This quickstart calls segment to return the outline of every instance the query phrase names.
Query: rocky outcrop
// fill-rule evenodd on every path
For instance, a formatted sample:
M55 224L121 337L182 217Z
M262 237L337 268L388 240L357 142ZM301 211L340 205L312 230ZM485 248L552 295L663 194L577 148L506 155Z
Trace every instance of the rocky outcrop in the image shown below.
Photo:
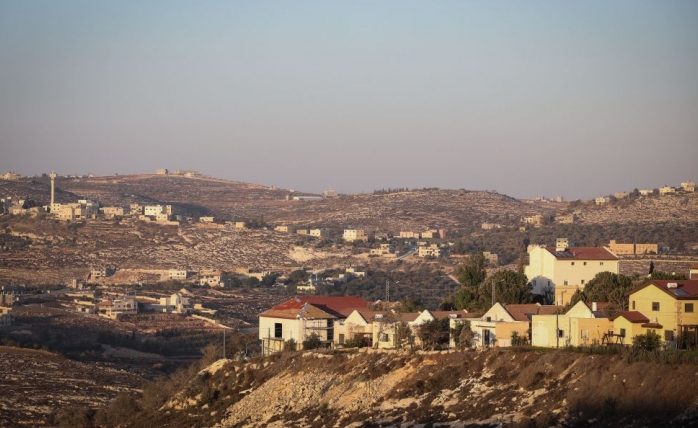
M697 421L693 415L698 392L692 386L698 374L698 366L689 364L630 363L618 355L593 355L568 352L519 352L499 350L479 352L409 352L362 350L357 351L326 353L307 352L278 355L250 363L228 363L200 376L197 381L209 399L202 401L202 393L195 389L189 396L181 396L166 407L177 410L202 426L229 427L276 427L299 426L318 427L411 426L430 423L453 427L476 425L534 426L596 426L613 421L624 426L639 426L658 423L679 426Z

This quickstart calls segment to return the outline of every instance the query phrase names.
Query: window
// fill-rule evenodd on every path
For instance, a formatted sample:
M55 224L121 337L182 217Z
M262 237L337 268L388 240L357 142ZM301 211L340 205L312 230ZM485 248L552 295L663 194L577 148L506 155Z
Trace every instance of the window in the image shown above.
M281 338L283 337L282 332L283 328L282 323L275 323L274 326L274 338Z
M660 309L660 303L658 302L652 302L652 311L659 311Z
M603 264L603 262L600 262L601 267Z
M583 265L586 266L587 264L587 262L583 262Z
M583 278L581 281L582 286L584 283L585 285L585 281Z
M382 342L387 342L389 341L388 334L382 334L380 340Z
M559 338L563 338L564 336L564 330L558 329L557 332L557 337Z
M632 310L635 310L635 301L633 301L631 302L632 306Z
M692 303L686 303L685 306L685 312L690 313L694 312L694 304Z
M665 340L668 341L673 341L674 339L674 332L671 330L665 330Z
M624 328L620 328L620 336L625 337L626 335L626 329Z
M339 344L345 345L345 335L343 334L339 334L338 336L338 340Z
M331 342L332 341L334 340L334 320L332 319L328 319L327 322L327 328L328 326L327 333L327 340Z
M567 286L568 285L568 281L566 280L564 280L564 285Z
M581 339L586 340L588 340L589 336L589 331L587 330L581 330Z
M574 260L572 263L571 261L571 266L574 266L575 264Z

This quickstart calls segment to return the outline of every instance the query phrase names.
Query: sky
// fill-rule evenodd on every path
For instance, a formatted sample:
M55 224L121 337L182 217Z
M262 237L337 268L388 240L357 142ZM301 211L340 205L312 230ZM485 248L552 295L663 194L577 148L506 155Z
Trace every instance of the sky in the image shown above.
M519 198L542 196L586 199L618 191L676 185L686 180L698 181L698 1L681 1L365 1L337 2L319 1L63 1L5 0L0 2L0 172L108 175L153 172L158 168L195 170L216 177L312 192L333 188L346 194L395 187L491 190Z

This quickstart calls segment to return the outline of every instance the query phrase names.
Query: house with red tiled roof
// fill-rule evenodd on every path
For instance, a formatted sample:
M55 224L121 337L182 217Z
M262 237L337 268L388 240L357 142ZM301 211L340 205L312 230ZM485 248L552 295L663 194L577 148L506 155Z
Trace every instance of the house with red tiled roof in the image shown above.
M259 315L259 338L262 343L263 353L267 354L283 350L286 343L292 340L296 347L300 347L303 341L314 332L328 347L335 339L335 323L348 317L354 309L367 309L369 303L359 297L337 296L303 296L291 299L273 307Z
M544 315L540 314L532 316L531 323L531 342L532 346L549 347L582 346L602 343L604 335L613 329L613 324L604 311L609 307L609 302L585 302L579 301L564 313Z
M614 318L613 333L624 336L624 344L632 344L636 335L644 334L651 330L660 335L664 342L665 346L673 348L695 348L698 343L698 280L652 280L633 289L629 294L629 313L625 313Z
M576 290L581 289L600 272L606 272L619 273L619 257L606 248L602 247L579 247L530 245L528 249L529 259L529 265L525 267L525 273L528 279L533 284L532 292L538 295L554 297L554 302L560 305L567 304Z

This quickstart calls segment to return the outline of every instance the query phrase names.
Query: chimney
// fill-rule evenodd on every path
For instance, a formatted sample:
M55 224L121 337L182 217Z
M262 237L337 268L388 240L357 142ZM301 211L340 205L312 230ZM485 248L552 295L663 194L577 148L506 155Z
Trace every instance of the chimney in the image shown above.
M594 312L598 311L597 302L592 302L592 311Z

